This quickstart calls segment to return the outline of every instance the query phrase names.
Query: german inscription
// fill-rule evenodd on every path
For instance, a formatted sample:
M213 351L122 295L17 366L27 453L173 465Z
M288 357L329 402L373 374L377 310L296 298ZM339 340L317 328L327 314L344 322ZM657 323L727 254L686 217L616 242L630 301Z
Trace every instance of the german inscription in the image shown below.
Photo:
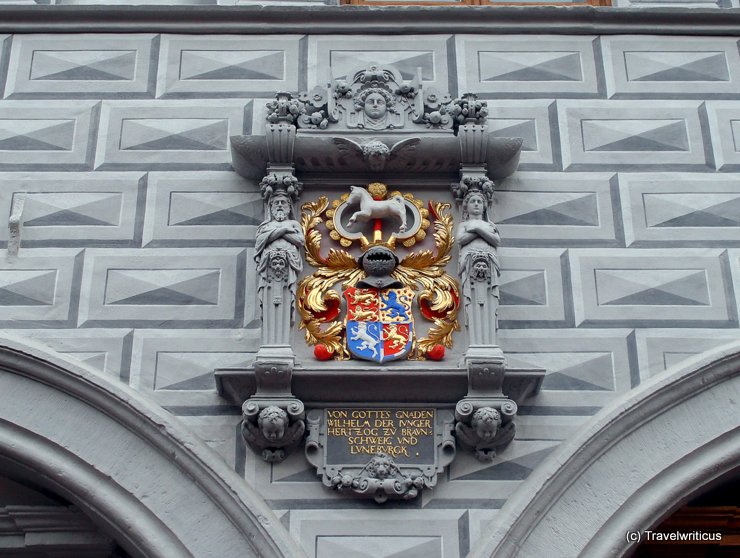
M327 445L326 464L363 464L380 453L390 456L399 464L422 464L435 462L435 409L396 408L392 409L338 408L325 410L325 423L327 427Z

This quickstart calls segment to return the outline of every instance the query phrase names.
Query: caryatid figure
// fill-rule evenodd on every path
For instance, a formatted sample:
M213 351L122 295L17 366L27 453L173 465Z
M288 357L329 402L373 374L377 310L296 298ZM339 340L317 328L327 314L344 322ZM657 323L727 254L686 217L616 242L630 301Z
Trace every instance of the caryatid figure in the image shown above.
M500 244L500 237L497 227L488 217L486 194L478 190L473 190L466 195L462 203L462 221L457 229L456 238L459 244L459 274L461 278L461 286L470 346L496 346L497 313L499 300L499 286L500 270L497 249Z
M294 312L297 278L303 267L301 250L305 242L300 223L293 218L293 209L289 195L278 190L270 196L265 220L259 226L256 234L255 259L259 276L258 291L262 316L262 346L290 346L290 329L294 321Z

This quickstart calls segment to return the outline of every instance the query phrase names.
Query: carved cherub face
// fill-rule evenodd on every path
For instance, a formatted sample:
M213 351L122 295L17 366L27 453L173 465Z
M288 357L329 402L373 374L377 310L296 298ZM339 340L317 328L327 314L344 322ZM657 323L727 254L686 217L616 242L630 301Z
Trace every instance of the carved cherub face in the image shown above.
M287 197L280 195L274 195L270 201L270 209L273 219L277 221L283 221L288 218L290 207L290 203Z
M366 115L373 119L380 119L386 114L387 106L385 98L380 93L370 93L366 98L364 102L364 108Z
M483 196L478 194L470 194L467 201L466 208L467 212L470 218L475 218L479 219L483 216L485 207L485 200Z
M281 440L285 434L285 430L288 420L285 411L277 407L270 406L262 410L258 418L258 424L261 430L262 435L269 441L274 442Z
M270 441L277 441L281 439L284 435L285 426L282 420L277 420L273 421L268 421L264 423L262 428L262 432L265 438Z
M471 426L474 428L477 435L481 440L486 441L493 439L496 435L501 424L501 417L499 412L492 408L483 407L485 408L478 409L474 414L471 421Z

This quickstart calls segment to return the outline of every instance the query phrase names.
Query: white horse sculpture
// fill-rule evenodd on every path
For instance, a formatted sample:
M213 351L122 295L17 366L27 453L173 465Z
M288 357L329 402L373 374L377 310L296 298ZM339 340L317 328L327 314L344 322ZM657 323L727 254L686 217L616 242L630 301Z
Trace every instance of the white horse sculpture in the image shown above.
M364 222L369 220L380 219L390 216L395 216L400 220L401 224L398 232L402 233L406 231L406 208L404 198L400 195L396 195L389 199L385 200L375 200L367 190L363 188L355 186L350 186L351 191L347 201L349 203L359 202L360 206L360 210L355 212L350 218L347 225L351 227L357 220Z

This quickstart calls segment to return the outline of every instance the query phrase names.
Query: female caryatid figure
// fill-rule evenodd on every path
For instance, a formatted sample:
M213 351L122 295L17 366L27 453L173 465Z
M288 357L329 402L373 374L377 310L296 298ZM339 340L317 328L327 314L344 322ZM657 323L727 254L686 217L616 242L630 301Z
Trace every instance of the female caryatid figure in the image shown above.
M501 237L496 226L488 217L486 194L479 191L472 191L465 196L462 203L462 221L457 230L456 237L460 247L458 272L461 278L463 299L469 336L470 346L496 346L497 313L499 298L499 285L500 269L497 252Z
M266 220L261 223L257 230L255 248L255 259L259 276L258 293L262 315L262 345L290 346L290 327L293 323L297 277L302 269L303 263L300 250L304 245L304 238L299 222L293 219L291 202L286 193L276 192L269 198Z

